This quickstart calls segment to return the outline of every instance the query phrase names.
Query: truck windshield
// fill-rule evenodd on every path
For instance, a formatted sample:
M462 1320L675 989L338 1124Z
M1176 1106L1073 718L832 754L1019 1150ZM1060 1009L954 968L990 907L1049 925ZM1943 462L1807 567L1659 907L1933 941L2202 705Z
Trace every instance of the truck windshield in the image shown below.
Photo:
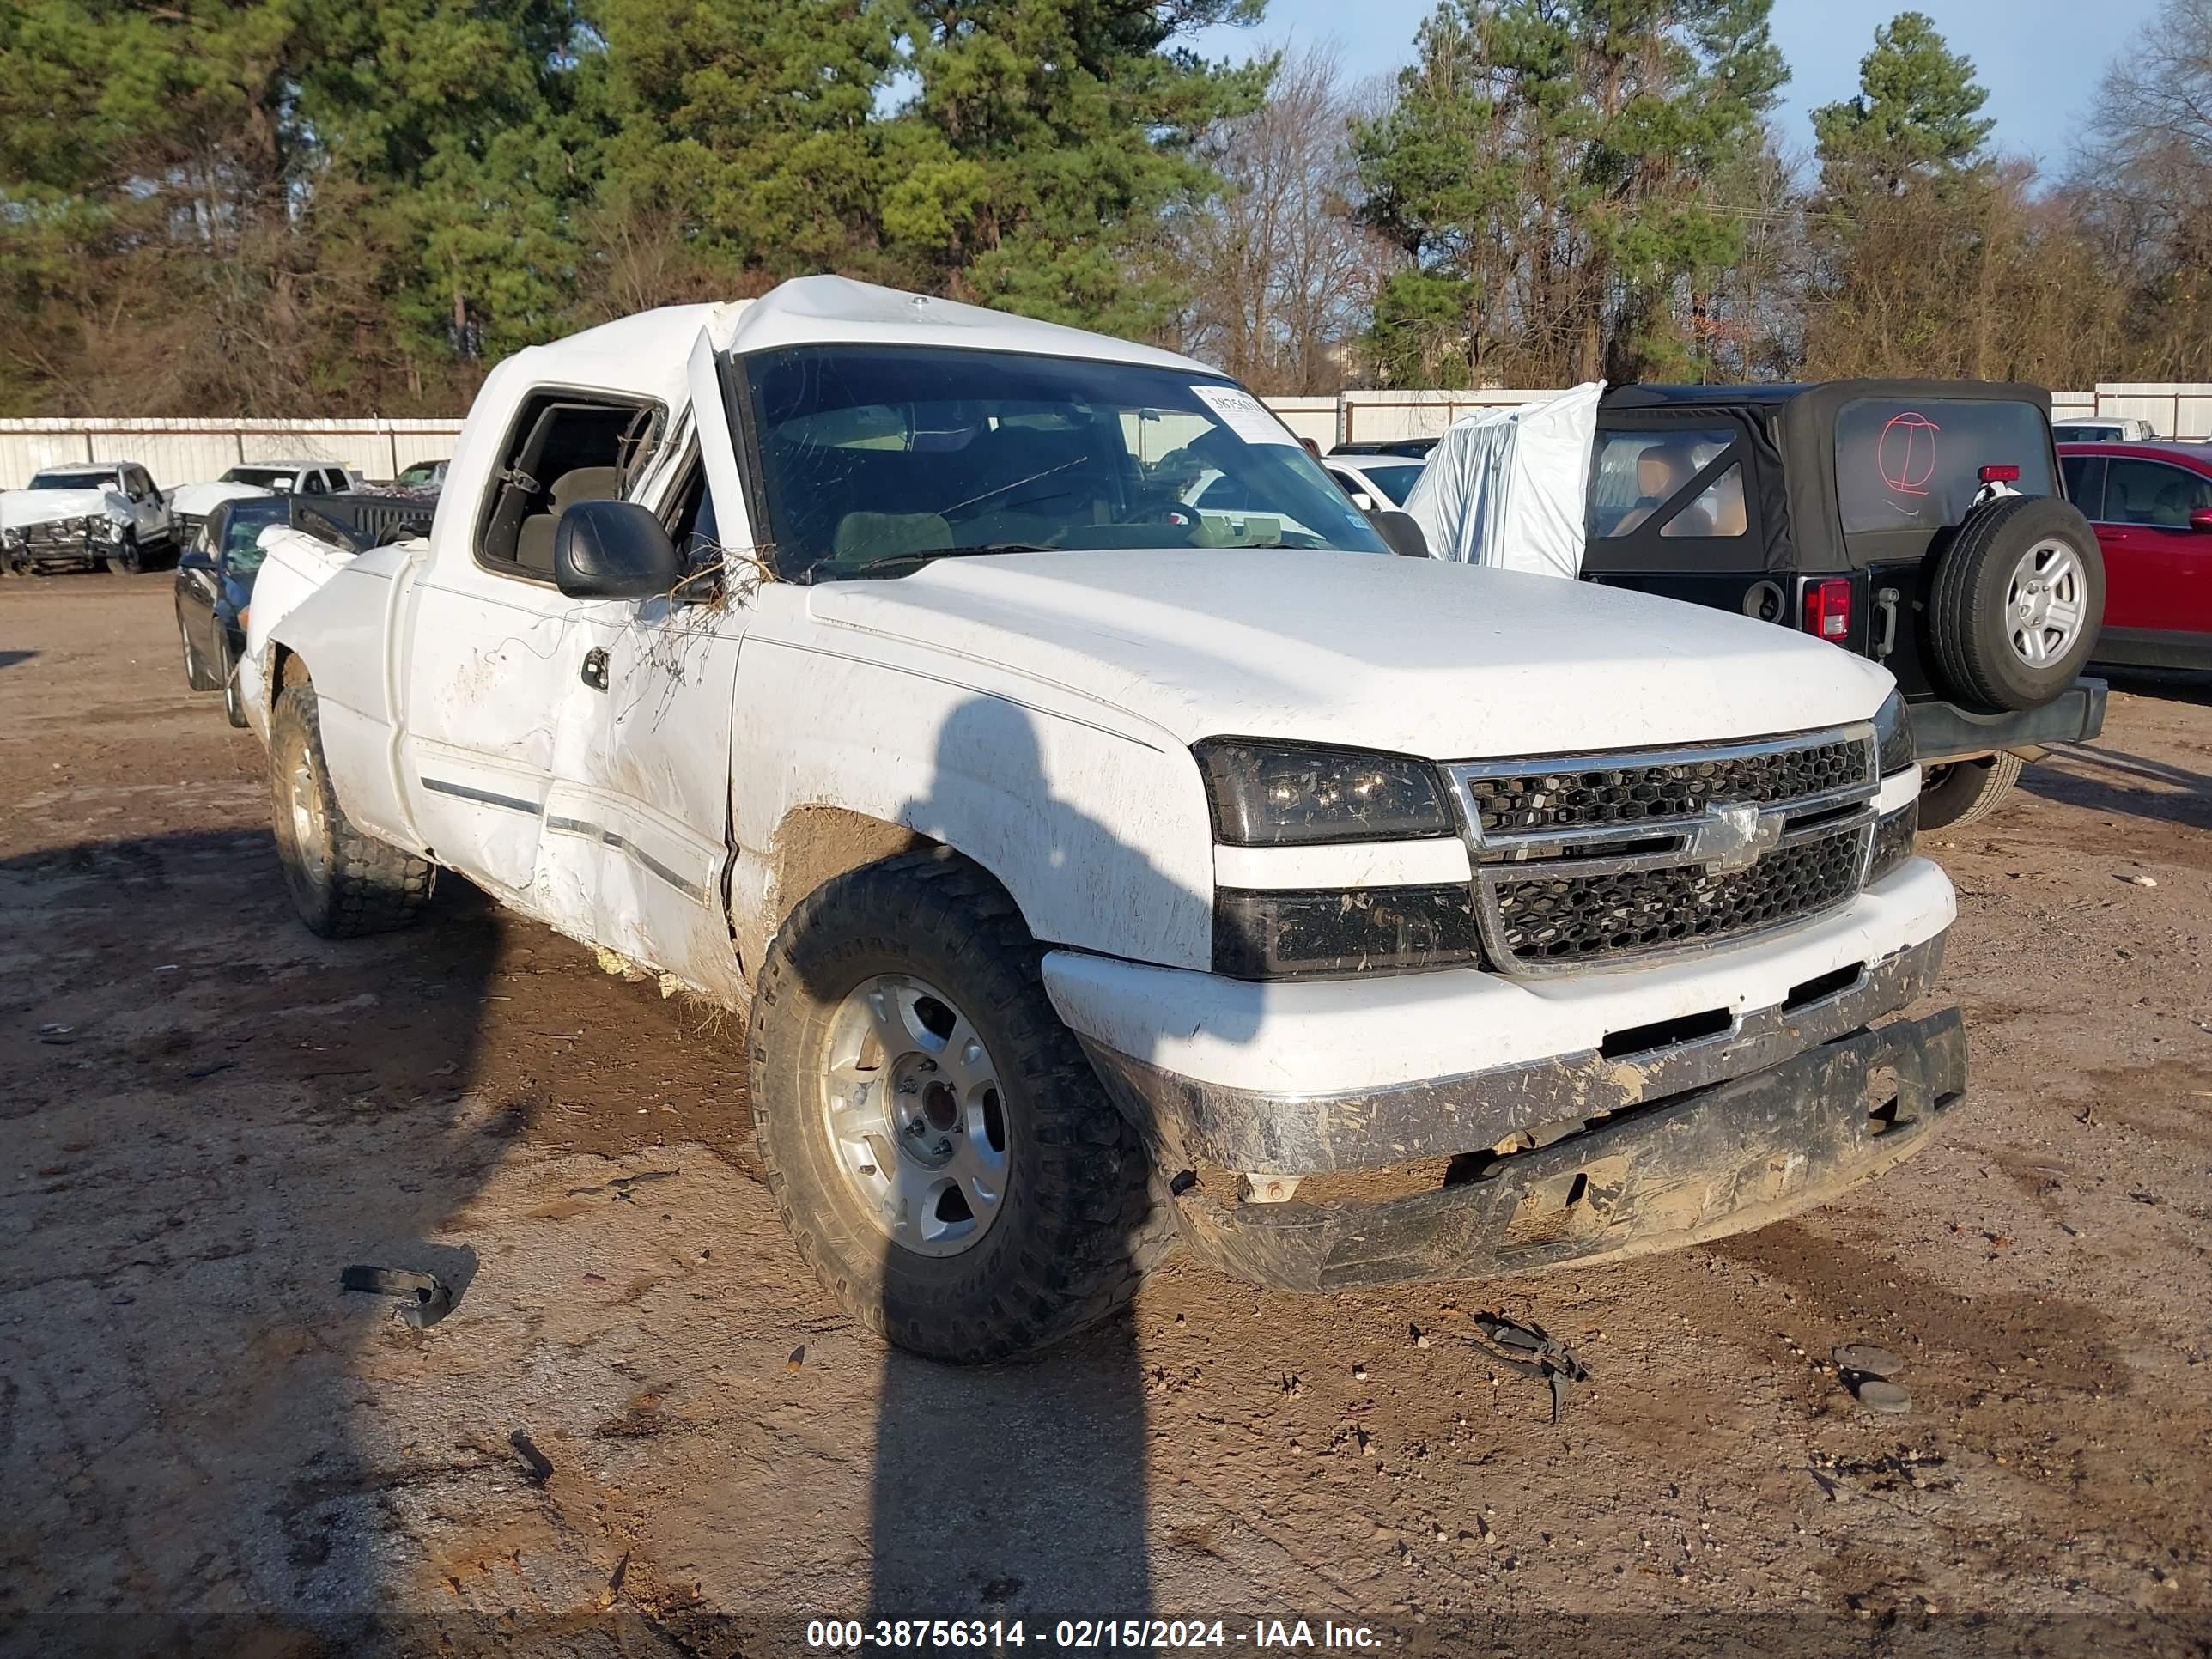
M28 487L33 490L118 489L118 475L111 471L71 471L68 472L42 472L33 477Z
M854 345L798 347L740 358L735 366L750 403L775 568L787 580L818 580L899 574L934 558L1017 550L1282 546L1383 554L1383 543L1294 436L1248 393L1231 383L1164 367L957 349Z

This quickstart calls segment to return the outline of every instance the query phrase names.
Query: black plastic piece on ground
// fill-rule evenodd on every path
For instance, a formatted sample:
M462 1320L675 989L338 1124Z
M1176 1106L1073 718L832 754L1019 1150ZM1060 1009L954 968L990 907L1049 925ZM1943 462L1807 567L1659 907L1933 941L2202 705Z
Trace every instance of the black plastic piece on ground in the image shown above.
M416 1329L426 1328L440 1322L453 1309L453 1293L434 1273L362 1265L345 1267L341 1275L342 1290L403 1297L397 1316Z

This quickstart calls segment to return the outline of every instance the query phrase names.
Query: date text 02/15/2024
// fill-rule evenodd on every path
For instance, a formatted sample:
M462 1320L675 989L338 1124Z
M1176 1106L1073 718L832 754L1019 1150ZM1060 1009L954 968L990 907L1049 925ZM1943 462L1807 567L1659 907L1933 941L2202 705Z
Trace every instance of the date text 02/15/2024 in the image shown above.
M818 1620L809 1621L805 1638L809 1649L834 1650L975 1649L981 1652L1024 1650L1034 1642L1042 1651L1157 1650L1215 1649L1370 1650L1382 1647L1382 1638L1368 1626L1299 1620L1255 1620L1237 1625L1223 1620L1060 1620L1048 1630L1041 1623L1032 1635L1024 1620Z

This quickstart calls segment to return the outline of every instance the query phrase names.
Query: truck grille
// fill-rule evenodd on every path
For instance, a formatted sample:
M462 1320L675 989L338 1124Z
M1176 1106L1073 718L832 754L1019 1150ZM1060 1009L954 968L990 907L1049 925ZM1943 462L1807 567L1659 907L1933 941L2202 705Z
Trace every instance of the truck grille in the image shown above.
M1736 940L1824 914L1855 896L1865 880L1879 780L1872 726L1865 724L1785 738L1672 751L1643 751L1465 763L1450 767L1474 854L1476 910L1488 955L1501 971L1529 975Z
M1692 942L1717 940L1766 929L1826 910L1856 893L1865 860L1865 831L1856 826L1777 848L1740 873L1712 873L1699 865L1502 882L1496 885L1499 942L1512 958L1523 963L1562 963L1645 952Z
M1612 824L1638 825L1657 818L1695 817L1714 802L1775 804L1851 787L1867 781L1873 755L1864 741L1842 738L1787 750L1637 763L1623 756L1609 765L1577 760L1470 778L1470 804L1486 836L1517 830Z

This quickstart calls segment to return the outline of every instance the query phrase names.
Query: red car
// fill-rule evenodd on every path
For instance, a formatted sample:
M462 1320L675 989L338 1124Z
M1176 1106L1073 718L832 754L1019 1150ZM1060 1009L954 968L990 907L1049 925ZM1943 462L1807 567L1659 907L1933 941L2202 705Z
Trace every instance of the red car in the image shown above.
M2104 625L2094 660L2107 665L2212 670L2212 444L2100 441L2058 444L2067 496L2093 523L2107 575Z

